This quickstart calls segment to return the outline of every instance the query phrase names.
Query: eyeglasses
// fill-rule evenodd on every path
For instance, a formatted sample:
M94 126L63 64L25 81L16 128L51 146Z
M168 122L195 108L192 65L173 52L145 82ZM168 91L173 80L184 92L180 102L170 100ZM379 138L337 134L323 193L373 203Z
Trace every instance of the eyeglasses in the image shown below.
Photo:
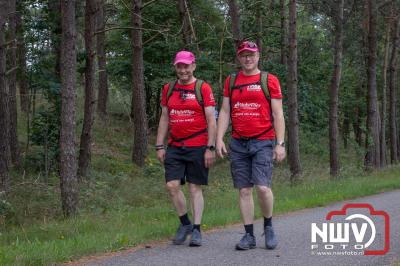
M248 58L250 59L254 59L256 55L255 53L248 54L242 53L238 55L240 59Z
M245 48L258 48L257 44L253 42L249 41L246 41L242 43L238 48L238 50Z

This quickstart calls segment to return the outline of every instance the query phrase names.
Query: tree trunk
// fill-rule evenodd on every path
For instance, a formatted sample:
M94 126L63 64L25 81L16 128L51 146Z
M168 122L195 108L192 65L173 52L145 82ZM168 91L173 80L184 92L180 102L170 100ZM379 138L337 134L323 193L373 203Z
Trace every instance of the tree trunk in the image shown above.
M85 15L85 31L84 35L85 41L86 61L85 72L85 92L84 115L83 126L81 136L79 159L78 178L80 179L87 177L91 156L92 133L92 129L94 121L95 103L95 90L94 92L95 80L95 25L96 5L95 0L86 0Z
M400 19L398 19L393 23L394 29L393 27L392 42L392 50L390 62L389 75L389 84L390 110L389 114L390 132L390 147L391 163L394 164L398 162L398 145L397 141L398 133L396 120L397 118L397 113L396 109L397 101L396 83L397 77L397 71L398 51L399 39Z
M0 192L8 191L9 175L9 144L8 123L8 96L6 84L6 56L5 33L5 26L7 13L8 3L5 1L1 1L0 4Z
M397 158L399 158L400 156L400 136L398 133L397 137L398 135L397 142ZM399 121L396 121L396 126L397 130L400 123Z
M360 125L361 125L361 118L359 115L359 107L356 107L355 117L355 121L353 121L353 130L355 138L355 140L360 147L364 146L363 145L362 132Z
M189 21L187 14L186 4L186 0L178 0L177 4L178 6L178 10L180 17L182 25L182 39L184 44L184 48L187 49L189 49L190 44L192 43L191 36L191 31Z
M259 49L260 56L259 65L260 70L262 67L263 49L262 36L263 38L263 27L262 23L263 19L263 1L259 1L257 6L256 15L257 33L257 35L256 42Z
M60 69L61 49L60 45L61 25L61 20L60 22L61 11L60 0L48 0L49 14L49 19L51 22L51 36L53 49L56 56L56 62L55 69L56 77L60 79Z
M287 49L288 45L287 36L287 28L286 9L286 0L280 0L280 6L281 26L281 39L280 48L281 46L280 62L281 64L287 66Z
M9 104L9 124L10 144L11 160L13 164L17 167L19 167L20 160L20 156L18 140L17 127L17 114L16 91L16 74L17 70L16 49L17 48L16 43L16 0L9 0L9 41L10 45L9 54L10 71L8 75Z
M156 103L160 103L161 101L162 87L160 86L158 86L157 90ZM156 111L156 117L155 115L156 120L159 119L160 119L161 114L162 110L160 105L158 105Z
M99 6L97 18L97 29L100 33L97 34L97 45L98 67L99 74L98 95L98 100L97 111L100 117L104 118L107 114L108 89L108 80L106 68L106 62L105 39L105 21L106 23L105 16L105 0L99 0Z
M368 24L369 22L368 41L368 64L367 75L368 107L367 126L368 134L372 140L367 139L367 147L366 166L369 168L380 168L380 151L379 138L380 140L379 131L378 116L379 116L377 100L376 75L377 53L377 8L375 0L367 0L367 6L369 15Z
M296 10L296 0L289 0L289 52L287 84L288 102L288 120L289 124L288 131L288 147L289 151L288 156L291 174L291 181L293 184L297 182L301 172L299 148L299 125L298 112L297 89L297 38L296 36L297 32L296 21L297 17Z
M26 52L23 29L22 24L22 20L21 16L22 8L18 8L20 12L17 12L16 20L17 40L17 51L18 69L18 73L17 84L19 88L20 96L20 103L21 111L25 113L29 113L29 101L27 76L26 57Z
M335 24L334 57L334 67L331 81L330 92L330 100L329 123L329 134L330 156L330 175L335 178L339 172L339 160L338 123L338 98L341 75L342 61L343 39L343 16L344 0L339 0L334 4L335 14L335 19L334 17Z
M235 0L230 0L228 1L229 9L229 14L231 18L232 22L232 30L233 38L236 48L241 44L242 40L242 35L240 25L240 15L238 11L237 5Z
M353 128L355 139L355 140L361 148L363 145L362 133L363 133L361 128L362 118L362 113L361 115L362 109L359 103L356 103L355 107L354 108ZM355 99L359 99L363 98L362 89L363 91L364 86L361 82L360 83L355 89Z
M344 146L344 149L347 149L348 147L348 142L350 131L350 122L349 117L348 119L349 114L346 114L346 116L343 121L343 129L342 133Z
M391 23L387 20L386 25L385 41L384 56L384 61L382 73L383 80L382 89L382 101L381 112L380 143L380 145L381 167L385 167L387 163L387 159L386 154L387 154L386 139L386 123L387 101L387 75L388 61L389 47L390 27Z
M61 68L61 80L62 84L61 91L61 121L60 144L60 170L61 184L60 182L61 192L62 208L65 216L75 215L77 211L78 199L77 168L75 141L76 119L76 41L75 1L75 0L61 1L61 10L62 32L61 43L62 47Z
M145 163L145 158L148 152L147 147L148 143L147 136L148 128L145 101L146 99L144 81L144 67L143 58L142 35L141 27L142 29L141 12L141 0L132 0L132 23L133 27L132 32L132 96L131 115L133 119L134 127L134 142L132 159L135 164L142 167Z

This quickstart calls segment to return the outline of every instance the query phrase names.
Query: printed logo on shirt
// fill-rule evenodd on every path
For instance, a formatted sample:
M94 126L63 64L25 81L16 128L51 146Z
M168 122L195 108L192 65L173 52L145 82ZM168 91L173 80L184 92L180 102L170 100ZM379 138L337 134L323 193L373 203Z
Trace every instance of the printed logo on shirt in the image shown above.
M189 110L181 110L171 109L170 114L171 115L186 116L190 116L194 115L195 111Z
M182 98L184 98L186 100L194 100L196 98L195 94L191 93L183 93Z
M215 101L214 96L211 92L209 96L210 97L210 101Z
M247 91L261 91L261 89L262 89L260 85L254 84L252 85L247 86Z
M234 104L234 108L241 109L245 109L250 110L259 109L261 105L257 103L246 103L236 102L238 103Z

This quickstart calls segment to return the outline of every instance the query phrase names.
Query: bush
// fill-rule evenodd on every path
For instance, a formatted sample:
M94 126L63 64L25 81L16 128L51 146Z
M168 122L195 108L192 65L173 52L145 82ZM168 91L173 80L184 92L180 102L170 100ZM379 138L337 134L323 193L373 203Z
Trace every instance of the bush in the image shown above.
M1 194L0 196L0 228L3 227L8 224L12 223L15 218L15 211L11 203L5 200L6 199L1 199Z
M46 173L50 170L56 170L58 164L59 148L60 124L60 120L58 112L52 108L47 108L49 109L44 109L38 112L38 114L34 117L30 134L30 138L33 144L37 145L42 147L42 149L38 150L36 155L27 156L30 160L34 160L32 164L35 165L36 170L44 170Z

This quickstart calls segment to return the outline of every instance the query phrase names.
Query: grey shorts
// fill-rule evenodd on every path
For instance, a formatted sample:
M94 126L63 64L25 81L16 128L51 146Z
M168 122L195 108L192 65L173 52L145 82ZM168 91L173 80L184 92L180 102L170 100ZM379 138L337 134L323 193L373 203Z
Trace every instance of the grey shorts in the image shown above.
M274 140L258 140L254 139L246 140L231 138L229 157L230 155L231 172L235 189L236 188L241 188L252 187L255 185L262 185L270 187L272 183L273 157Z

